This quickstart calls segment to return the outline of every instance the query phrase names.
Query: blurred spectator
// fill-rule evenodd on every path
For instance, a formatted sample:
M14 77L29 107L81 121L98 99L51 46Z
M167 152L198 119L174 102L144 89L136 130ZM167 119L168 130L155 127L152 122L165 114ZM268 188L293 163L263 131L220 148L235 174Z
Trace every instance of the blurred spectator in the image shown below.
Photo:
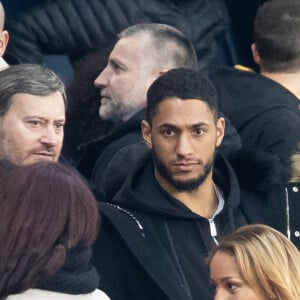
M0 268L1 272L0 285L0 298L11 300L36 299L80 299L84 300L93 299L109 299L104 293L97 289L99 278L95 268L90 264L91 252L90 248L97 235L99 219L96 201L90 190L77 174L60 164L43 162L24 166L12 165L6 161L1 161L0 174L1 180L0 191L0 240Z
M282 175L282 181L288 181L290 176L290 157L297 148L300 137L300 112L299 108L300 90L299 82L300 78L300 2L296 0L273 0L267 2L259 8L255 18L254 29L254 42L252 49L254 61L260 66L260 74L243 70L238 70L226 68L210 72L210 78L217 88L220 106L220 110L228 117L239 133L245 146L261 149L273 154L278 155L285 169Z
M32 64L19 64L8 68L0 73L0 138L0 157L7 159L17 164L28 164L40 161L56 161L59 159L63 142L66 106L67 102L64 84L56 74L45 66Z
M257 65L253 61L250 47L253 42L253 23L256 11L258 7L268 0L257 0L245 1L241 2L240 0L224 0L228 9L231 27L233 41L235 45L236 53L236 59L239 64L250 67L254 69L258 69Z
M298 250L284 235L268 226L262 225L248 225L240 228L224 239L220 243L212 252L209 257L210 269L210 278L215 291L214 300L264 300L269 299L276 300L291 300L300 299L300 289L299 285L300 277L300 254Z
M68 55L72 61L89 53L112 44L117 33L130 26L139 23L164 23L176 27L187 35L195 46L200 67L205 67L213 65L234 65L235 54L230 35L230 26L226 7L222 0L188 0L183 3L177 0L148 1L146 5L143 0L93 0L89 1L75 0L59 0L46 2L27 10L23 13L10 19L7 26L11 36L11 42L5 56L9 63L43 62L43 55L58 54Z

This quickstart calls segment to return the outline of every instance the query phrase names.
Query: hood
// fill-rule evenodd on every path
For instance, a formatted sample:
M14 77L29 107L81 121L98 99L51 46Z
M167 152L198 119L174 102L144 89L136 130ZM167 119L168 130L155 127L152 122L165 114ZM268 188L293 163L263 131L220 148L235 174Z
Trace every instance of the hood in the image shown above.
M240 188L251 193L254 193L264 195L268 192L270 186L280 183L285 173L287 172L285 168L280 162L279 157L275 155L259 149L255 149L244 147L228 156L228 160L234 171L238 179Z
M158 215L162 215L170 217L193 218L200 217L190 211L187 207L177 200L172 197L164 190L161 187L154 177L154 168L151 153L144 144L137 144L121 150L107 169L103 177L103 181L101 185L105 193L100 194L100 199L122 207L136 211ZM224 158L217 154L215 161L213 175L216 185L222 190L226 205L233 208L238 206L240 199L238 182L230 166ZM115 175L117 171L118 176Z

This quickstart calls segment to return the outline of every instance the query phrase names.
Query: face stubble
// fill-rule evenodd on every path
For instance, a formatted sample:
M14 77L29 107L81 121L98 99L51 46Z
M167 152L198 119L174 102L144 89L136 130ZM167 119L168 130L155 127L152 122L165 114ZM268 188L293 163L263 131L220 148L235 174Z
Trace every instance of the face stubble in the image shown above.
M206 179L210 173L213 167L214 157L215 157L215 153L213 154L211 158L203 167L203 172L197 177L196 178L184 181L176 180L173 177L171 172L159 157L156 151L152 147L152 150L151 150L154 163L155 166L160 175L171 185L176 189L181 192L191 192L197 189Z

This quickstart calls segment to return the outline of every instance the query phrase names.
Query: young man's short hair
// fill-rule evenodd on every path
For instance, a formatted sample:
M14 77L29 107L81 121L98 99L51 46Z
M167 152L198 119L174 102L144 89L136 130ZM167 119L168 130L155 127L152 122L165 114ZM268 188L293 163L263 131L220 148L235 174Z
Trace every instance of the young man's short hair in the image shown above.
M152 119L156 112L157 105L165 99L167 98L176 97L183 100L190 99L197 99L206 103L214 115L215 119L217 119L218 113L218 102L216 89L209 79L199 71L183 68L172 69L156 79L150 87L147 93L147 120L151 125Z

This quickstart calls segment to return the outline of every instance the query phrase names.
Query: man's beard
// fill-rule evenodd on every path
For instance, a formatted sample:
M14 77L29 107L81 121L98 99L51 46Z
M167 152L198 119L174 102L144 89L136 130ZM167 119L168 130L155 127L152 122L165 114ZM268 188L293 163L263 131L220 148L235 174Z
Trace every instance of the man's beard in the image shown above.
M115 124L121 123L124 116L126 112L124 114L124 109L122 105L118 104L110 103L106 103L99 106L99 113L100 117L104 120L108 120Z
M9 138L9 134L6 134L5 129L1 125L0 121L0 160L8 160L15 164L20 165L24 165L29 163L33 163L46 160L41 157L38 161L37 159L31 161L30 157L33 153L46 152L55 159L56 157L54 148L46 145L41 145L26 151L18 146L13 139Z
M201 174L196 178L185 181L173 180L172 175L160 158L158 156L154 149L152 149L152 154L153 160L157 170L162 177L169 182L169 184L179 191L184 192L191 192L197 189L206 179L210 173L212 169L215 155L213 155L211 159L204 165L204 169L202 174Z
M116 101L111 99L105 103L101 103L99 109L99 114L102 119L106 120L110 120L112 123L117 124L124 122L127 118L125 117L131 116L132 113L137 111L139 107L136 105L131 105L128 103L124 103L120 101Z

